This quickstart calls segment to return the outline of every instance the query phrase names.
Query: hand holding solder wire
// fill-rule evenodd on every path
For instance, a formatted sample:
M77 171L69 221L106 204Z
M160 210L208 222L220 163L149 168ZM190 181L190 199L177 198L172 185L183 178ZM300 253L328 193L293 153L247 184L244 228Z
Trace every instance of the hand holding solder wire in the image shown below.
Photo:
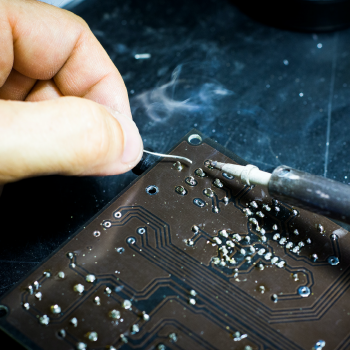
M0 185L31 176L49 174L82 175L107 175L124 173L136 165L141 158L143 149L141 137L135 124L132 120L126 88L119 72L101 45L83 20L72 13L38 1L0 0Z

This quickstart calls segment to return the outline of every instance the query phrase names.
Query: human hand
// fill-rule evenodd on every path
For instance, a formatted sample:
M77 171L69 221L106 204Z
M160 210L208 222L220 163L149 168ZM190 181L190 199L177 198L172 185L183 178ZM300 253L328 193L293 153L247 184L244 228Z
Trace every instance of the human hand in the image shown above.
M101 45L81 18L69 12L35 0L0 0L0 185L26 177L47 174L82 175L108 175L124 173L136 165L142 156L143 144L137 128L132 120L126 88L120 74Z

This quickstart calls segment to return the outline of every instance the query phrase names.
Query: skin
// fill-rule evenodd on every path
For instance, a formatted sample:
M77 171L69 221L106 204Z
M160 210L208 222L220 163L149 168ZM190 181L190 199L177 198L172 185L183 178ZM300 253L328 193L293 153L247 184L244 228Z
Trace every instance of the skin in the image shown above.
M35 0L0 0L0 185L27 177L48 174L79 175L112 175L124 173L136 165L141 158L143 149L142 141L136 126L132 120L126 88L119 72L84 20L70 12Z

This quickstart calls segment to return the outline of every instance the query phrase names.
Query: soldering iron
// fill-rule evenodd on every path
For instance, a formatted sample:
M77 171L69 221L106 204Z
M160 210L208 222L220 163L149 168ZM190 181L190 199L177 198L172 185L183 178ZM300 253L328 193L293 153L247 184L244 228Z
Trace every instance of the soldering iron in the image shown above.
M346 223L350 224L350 186L319 176L314 175L283 165L276 168L271 174L260 170L255 166L250 164L243 166L236 164L228 164L215 161L210 161L212 167L233 176L240 178L242 183L249 186L254 185L259 185L263 187L267 190L271 197L285 202L291 205L299 207L328 217Z

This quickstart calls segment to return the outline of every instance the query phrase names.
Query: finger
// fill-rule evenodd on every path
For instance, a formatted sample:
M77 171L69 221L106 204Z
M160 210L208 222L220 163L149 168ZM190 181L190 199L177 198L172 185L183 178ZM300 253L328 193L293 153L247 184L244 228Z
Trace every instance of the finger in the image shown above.
M3 9L0 5L0 31L1 35L0 36L0 53L1 51L0 60L0 87L3 85L11 72L13 64L14 58L14 52L12 42L13 42L12 29L10 24L8 20L5 20L6 13L4 13Z
M54 79L57 86L63 95L85 97L118 110L127 115L131 116L127 92L121 76L111 60L101 45L92 33L86 23L79 17L69 12L38 1L2 0L0 4L0 21L7 21L12 29L12 37L8 36L6 43L2 43L1 51L12 49L13 45L14 56L13 67L20 73L33 79L44 80ZM8 58L5 64L9 65L10 59Z
M36 102L58 98L63 96L62 94L56 85L53 80L47 80L43 81L39 80L35 85L28 95L25 100L28 101L32 102Z
M63 97L55 100L40 102L24 102L0 101L0 109L2 113L0 120L0 184L13 181L30 176L48 174L85 175L104 175L119 174L127 171L137 164L141 157L143 148L141 139L135 123L128 117L118 113L114 118L103 106L89 100L73 97Z
M21 101L25 99L28 94L35 84L36 80L28 77L18 72L13 68L6 81L2 87L0 87L0 99L9 100L17 100Z

